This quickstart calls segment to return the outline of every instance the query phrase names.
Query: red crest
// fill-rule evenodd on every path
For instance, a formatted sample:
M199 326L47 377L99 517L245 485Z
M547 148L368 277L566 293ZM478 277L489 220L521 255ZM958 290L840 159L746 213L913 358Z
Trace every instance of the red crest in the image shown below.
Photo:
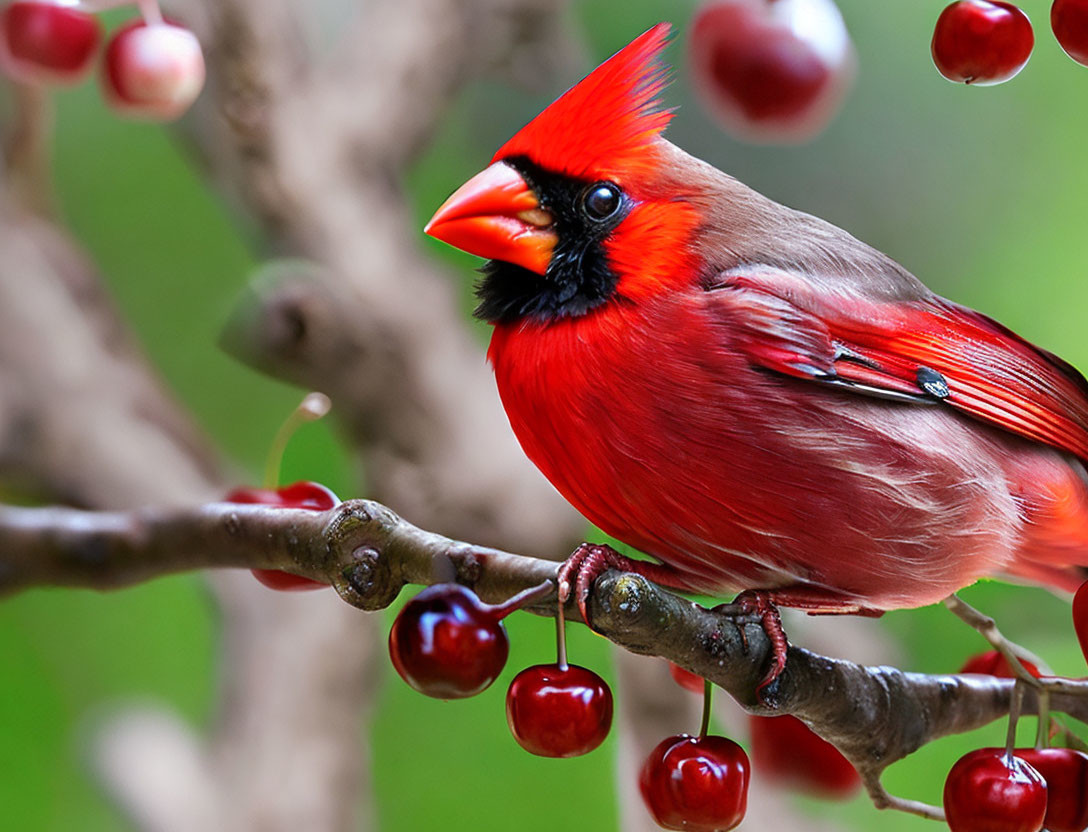
M523 155L545 169L583 179L614 178L616 172L629 172L650 160L652 143L671 120L672 112L662 108L659 96L667 83L667 69L659 60L672 32L670 24L660 23L642 34L598 67L549 106L498 150L492 162Z

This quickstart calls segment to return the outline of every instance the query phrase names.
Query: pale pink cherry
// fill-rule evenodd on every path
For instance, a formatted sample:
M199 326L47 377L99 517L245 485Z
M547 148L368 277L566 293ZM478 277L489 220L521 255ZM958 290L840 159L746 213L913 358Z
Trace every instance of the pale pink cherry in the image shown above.
M186 28L163 21L138 21L125 26L113 35L107 47L102 72L102 84L107 102L113 109L126 116L157 121L168 121L176 119L186 112L200 93L205 79L205 67L201 47L195 35Z

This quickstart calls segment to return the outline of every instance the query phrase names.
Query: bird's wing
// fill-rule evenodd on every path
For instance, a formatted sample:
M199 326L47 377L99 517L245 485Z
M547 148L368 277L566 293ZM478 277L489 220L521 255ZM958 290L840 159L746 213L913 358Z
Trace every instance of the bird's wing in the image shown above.
M1076 369L1053 354L1039 348L982 314L939 298L895 302L815 290L810 280L787 271L757 267L722 273L709 294L715 315L721 318L754 365L784 374L861 393L912 402L948 406L1014 433L1056 447L1088 461L1088 383Z

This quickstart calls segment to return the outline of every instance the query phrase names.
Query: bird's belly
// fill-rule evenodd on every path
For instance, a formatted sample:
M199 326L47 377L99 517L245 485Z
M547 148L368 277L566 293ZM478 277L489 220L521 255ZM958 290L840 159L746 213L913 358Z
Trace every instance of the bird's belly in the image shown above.
M540 353L531 369L514 371L496 361L499 388L512 425L528 456L576 508L605 532L681 571L695 586L715 594L746 588L797 590L812 597L885 609L928 604L1001 567L1011 556L1019 518L997 455L964 421L941 410L869 401L759 372L728 356L689 355L662 349L602 360L600 354Z

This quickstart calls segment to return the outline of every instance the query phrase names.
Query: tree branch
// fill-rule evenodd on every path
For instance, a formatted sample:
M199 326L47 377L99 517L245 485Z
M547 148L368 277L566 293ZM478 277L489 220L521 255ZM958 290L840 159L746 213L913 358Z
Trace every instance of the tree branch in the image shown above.
M282 568L331 583L347 603L368 611L391 605L404 585L455 581L474 588L485 601L498 601L555 576L556 563L461 542L417 528L377 502L353 499L327 512L216 503L190 509L148 509L130 512L98 513L56 508L0 508L0 594L38 586L80 586L107 589L182 570L229 567ZM761 700L755 692L772 649L757 619L726 604L712 611L659 588L637 575L609 572L596 582L589 606L592 628L631 652L666 658L722 686L749 712L796 714L856 764L877 804L937 816L933 808L889 797L879 783L885 767L940 737L972 730L1008 714L1013 680L970 675L935 676L864 666L791 647L785 672ZM1088 719L1088 683L1060 679L1052 686L1052 707L1081 719ZM528 608L537 614L554 615L554 595ZM579 621L574 605L566 613Z

